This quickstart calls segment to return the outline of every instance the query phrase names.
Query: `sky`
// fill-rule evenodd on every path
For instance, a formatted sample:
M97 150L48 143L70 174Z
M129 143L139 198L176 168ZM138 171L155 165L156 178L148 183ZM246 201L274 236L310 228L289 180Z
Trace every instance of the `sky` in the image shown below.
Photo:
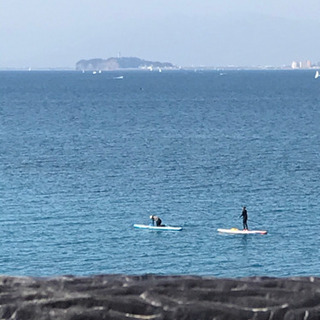
M214 67L233 66L277 66L290 65L293 60L300 61L310 60L313 64L320 62L320 0L112 0L0 0L0 68L74 68L77 61L84 59L115 57L119 55L123 57L138 57L142 59L172 63L181 67L201 66Z

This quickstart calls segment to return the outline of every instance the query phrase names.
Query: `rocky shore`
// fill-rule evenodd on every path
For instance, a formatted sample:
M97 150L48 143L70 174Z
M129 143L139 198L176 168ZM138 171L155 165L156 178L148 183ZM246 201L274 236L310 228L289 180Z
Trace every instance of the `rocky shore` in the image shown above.
M192 276L167 276L147 275L137 276L115 275L101 275L89 277L78 277L68 276L51 278L12 277L0 276L0 319L39 320L45 319L74 320L130 319L201 320L214 319L218 320L227 319L237 320L248 319L275 319L290 320L297 319L301 320L320 319L320 278L309 277L281 278L256 277L237 279L226 279Z

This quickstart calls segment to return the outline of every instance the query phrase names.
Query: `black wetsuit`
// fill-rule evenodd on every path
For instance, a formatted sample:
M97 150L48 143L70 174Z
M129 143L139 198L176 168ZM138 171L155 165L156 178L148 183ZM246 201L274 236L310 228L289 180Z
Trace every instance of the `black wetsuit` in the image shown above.
M162 220L157 216L152 216L152 221L155 222L156 222L156 226L161 226Z
M240 217L243 217L243 227L244 229L248 229L247 221L248 217L246 208L243 208L242 213Z

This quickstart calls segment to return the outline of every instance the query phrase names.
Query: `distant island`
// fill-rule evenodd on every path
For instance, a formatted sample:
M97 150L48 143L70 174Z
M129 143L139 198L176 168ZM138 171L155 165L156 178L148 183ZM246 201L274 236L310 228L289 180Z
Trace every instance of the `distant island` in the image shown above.
M178 69L172 63L166 62L149 61L134 57L120 57L116 58L112 57L107 59L97 59L81 60L76 63L76 70L83 71L95 71L99 70L104 71L109 71L123 69L139 69L143 70L164 69Z

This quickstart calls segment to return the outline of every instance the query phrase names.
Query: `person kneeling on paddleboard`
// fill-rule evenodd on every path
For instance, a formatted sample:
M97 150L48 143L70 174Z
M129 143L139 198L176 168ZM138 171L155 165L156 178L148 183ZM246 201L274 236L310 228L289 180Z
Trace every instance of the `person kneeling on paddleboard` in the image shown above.
M155 221L156 222L156 226L161 226L162 221L159 217L155 215L151 215L150 218L152 220L152 224L153 226Z
M247 211L245 206L244 205L242 212L243 213L239 216L243 218L243 228L244 230L248 230L248 227L247 222L248 216Z

